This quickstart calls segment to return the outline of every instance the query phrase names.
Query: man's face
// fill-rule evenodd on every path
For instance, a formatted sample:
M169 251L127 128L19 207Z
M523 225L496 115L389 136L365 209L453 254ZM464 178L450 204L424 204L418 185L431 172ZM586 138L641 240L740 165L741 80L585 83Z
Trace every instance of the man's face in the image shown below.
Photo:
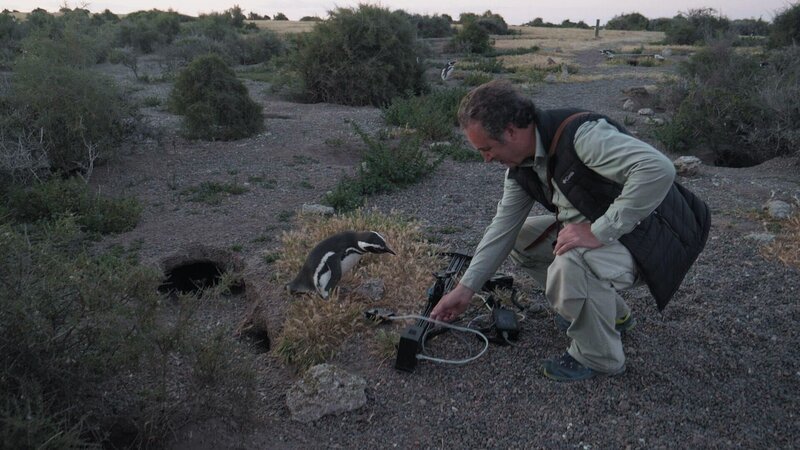
M472 121L464 130L468 140L474 148L479 151L485 162L497 161L509 168L516 167L529 155L521 145L521 130L510 125L503 131L503 142L498 141L489 137L488 133L480 123Z

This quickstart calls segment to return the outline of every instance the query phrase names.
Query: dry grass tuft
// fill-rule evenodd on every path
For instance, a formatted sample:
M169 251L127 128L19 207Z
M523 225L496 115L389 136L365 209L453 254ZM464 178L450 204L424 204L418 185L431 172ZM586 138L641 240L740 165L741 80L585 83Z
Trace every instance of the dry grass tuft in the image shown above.
M362 313L368 308L381 307L391 309L400 314L418 312L425 303L427 289L433 282L432 272L439 270L447 263L438 254L438 249L425 240L418 224L390 215L361 210L350 214L328 218L315 215L298 215L293 231L282 234L283 249L281 259L275 262L276 282L281 286L290 281L302 265L308 252L321 240L333 234L348 230L372 230L381 233L397 256L366 254L352 271L345 275L327 301L308 295L294 298L286 313L282 328L275 340L275 353L285 361L304 368L330 359L346 338L363 329L366 324ZM370 279L381 279L386 287L384 297L373 302L355 292L363 282ZM385 344L377 347L385 348Z
M762 255L766 258L776 258L784 264L800 269L800 213L797 213L785 222L781 224L781 231L772 243L762 248Z

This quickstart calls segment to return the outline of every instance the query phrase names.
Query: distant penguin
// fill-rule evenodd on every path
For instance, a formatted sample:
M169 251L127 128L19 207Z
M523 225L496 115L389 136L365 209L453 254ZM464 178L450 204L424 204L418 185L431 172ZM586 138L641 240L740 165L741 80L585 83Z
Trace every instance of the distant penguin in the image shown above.
M447 65L442 69L441 74L441 80L446 81L449 77L454 69L456 62L455 60L452 60L447 63Z
M340 280L342 275L354 267L364 253L387 253L396 254L389 247L382 236L378 233L373 231L358 232L350 231L345 231L329 237L322 241L312 249L296 277L286 286L291 294L316 292L323 298L327 298Z

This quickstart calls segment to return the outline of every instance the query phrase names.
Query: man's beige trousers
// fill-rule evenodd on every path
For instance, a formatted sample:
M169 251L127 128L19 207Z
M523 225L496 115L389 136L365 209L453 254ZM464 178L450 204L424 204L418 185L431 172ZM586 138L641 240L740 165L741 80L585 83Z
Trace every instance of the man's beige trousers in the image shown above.
M523 268L539 285L544 287L546 297L555 311L571 323L566 335L572 339L568 352L583 365L602 372L614 372L623 367L625 360L620 334L615 330L615 320L629 314L630 310L617 291L635 286L637 279L636 267L630 252L617 240L595 249L575 248L559 256L553 255L553 247L557 237L557 228L551 227L555 222L555 216L532 216L527 219L521 230L510 256L512 260Z

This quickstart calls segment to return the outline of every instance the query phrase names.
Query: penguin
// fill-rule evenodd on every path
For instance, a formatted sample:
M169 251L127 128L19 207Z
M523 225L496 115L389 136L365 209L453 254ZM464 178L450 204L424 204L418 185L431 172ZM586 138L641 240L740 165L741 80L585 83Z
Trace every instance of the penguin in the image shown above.
M447 63L447 65L442 69L441 74L441 80L446 81L449 77L454 69L456 62L455 60L452 60Z
M351 231L346 231L331 236L322 241L312 249L296 277L286 286L291 294L315 292L325 300L339 282L343 274L353 268L365 253L389 253L395 255L382 236L374 231L357 232Z

